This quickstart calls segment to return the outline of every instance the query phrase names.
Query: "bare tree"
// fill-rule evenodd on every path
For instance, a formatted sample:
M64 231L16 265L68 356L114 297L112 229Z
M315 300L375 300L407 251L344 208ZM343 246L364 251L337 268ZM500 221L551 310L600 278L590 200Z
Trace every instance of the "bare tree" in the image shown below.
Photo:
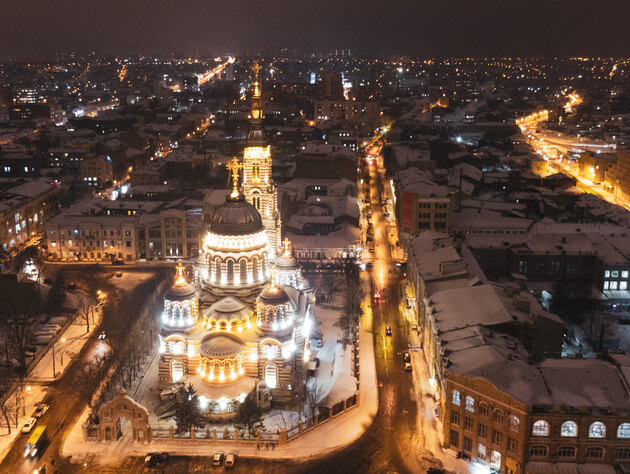
M0 375L0 416L4 421L7 427L8 434L11 434L11 422L10 418L14 409L14 402L12 398L8 393L11 389L13 381L8 371L4 369Z
M0 307L0 329L3 333L8 343L12 355L16 357L20 368L23 373L26 371L26 357L27 347L30 345L36 320L35 316L41 309L41 304L42 300L40 291L36 284L19 284L11 291L4 293Z
M319 412L319 404L324 397L324 391L322 386L321 386L316 378L312 378L307 381L304 395L305 397L305 409L309 411L305 414L310 417L312 417Z

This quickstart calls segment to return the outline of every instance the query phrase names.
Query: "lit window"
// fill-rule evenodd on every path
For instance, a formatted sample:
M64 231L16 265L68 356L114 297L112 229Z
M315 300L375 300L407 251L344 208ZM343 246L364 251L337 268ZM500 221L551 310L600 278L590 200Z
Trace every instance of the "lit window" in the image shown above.
M606 270L605 273L605 278L609 278L610 276L610 271Z
M604 290L609 290L610 288L610 286L609 281L605 281L604 284Z
M461 395L459 391L455 390L454 389L452 396L452 403L455 405L460 406L461 404Z
M535 436L548 436L549 434L549 425L546 421L542 420L539 420L535 422L533 426L532 433Z
M466 396L466 404L465 406L466 410L473 412L475 411L475 402L472 396Z
M514 416L510 416L509 419L509 426L512 431L518 431L519 429L520 421L518 417Z
M623 281L619 282L619 289L622 290L626 290L627 288L628 283L626 281Z
M268 364L265 368L265 382L268 388L272 389L276 387L277 379L277 370L276 366L272 364Z
M617 290L618 288L618 282L616 281L611 281L610 284L610 290Z
M617 433L617 437L620 438L630 438L630 423L623 423L619 425Z
M589 437L592 438L604 438L606 433L606 430L605 425L601 422L597 421L592 424L589 429Z
M618 278L619 274L619 272L615 270L616 271L611 271L611 277L614 278Z
M572 421L567 421L562 424L561 431L561 436L566 437L576 437L577 435L578 428L576 423Z
M627 279L628 279L629 273L628 271L623 271L621 272L622 278Z

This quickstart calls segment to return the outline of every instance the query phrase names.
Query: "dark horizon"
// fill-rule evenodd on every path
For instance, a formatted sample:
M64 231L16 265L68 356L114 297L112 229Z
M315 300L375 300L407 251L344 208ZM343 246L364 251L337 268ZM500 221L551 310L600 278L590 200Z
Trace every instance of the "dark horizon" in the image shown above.
M585 0L548 2L539 0L514 5L494 0L424 2L420 3L401 1L394 4L381 1L323 0L314 4L277 0L270 4L254 0L217 1L212 3L190 0L184 4L178 3L120 0L97 3L66 0L37 4L31 0L4 4L0 32L0 57L13 59L50 57L57 52L96 50L105 55L164 54L175 52L190 55L196 50L202 55L230 53L274 53L282 48L322 52L350 49L355 56L373 56L397 54L419 57L559 57L582 56L595 57L630 56L630 35L625 34L626 22L630 15L630 2L618 0L589 1Z

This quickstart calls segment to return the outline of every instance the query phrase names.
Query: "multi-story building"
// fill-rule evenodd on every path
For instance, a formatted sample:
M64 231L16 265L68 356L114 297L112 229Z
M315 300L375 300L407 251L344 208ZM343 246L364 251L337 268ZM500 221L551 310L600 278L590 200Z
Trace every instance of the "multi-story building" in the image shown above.
M63 192L62 187L56 184L51 184L46 180L32 180L4 191L0 195L0 244L5 251L10 251L24 244L42 232L44 221L58 212L60 199Z
M626 204L630 202L630 151L623 149L618 149L618 156L615 180L614 191L615 197L618 202L626 203Z
M110 157L102 156L97 157L83 160L80 164L80 172L81 180L85 185L92 186L97 189L106 186L106 183L113 181L113 169Z
M138 259L171 259L194 258L198 257L202 245L203 227L201 215L197 210L189 210L173 208L162 210L158 213L152 213L141 215L136 224L138 251Z

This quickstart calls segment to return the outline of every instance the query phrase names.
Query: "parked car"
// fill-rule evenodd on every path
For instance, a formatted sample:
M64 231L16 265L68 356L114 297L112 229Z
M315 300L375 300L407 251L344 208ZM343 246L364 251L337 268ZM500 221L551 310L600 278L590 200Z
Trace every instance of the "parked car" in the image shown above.
M386 336L390 336L391 337L392 335L392 331L391 327L387 326L385 331L386 335Z
M157 453L148 453L144 459L144 463L145 467L155 467L157 463Z
M224 453L222 452L216 452L213 457L213 463L212 461L213 466L221 466L223 462L224 458Z
M406 362L410 362L410 353L406 351L403 354L403 361Z
M434 467L431 467L426 470L427 474L444 474L445 472L443 469Z
M38 419L34 418L29 418L26 422L21 430L22 433L30 433L32 430Z
M45 414L49 407L47 404L43 403L38 403L37 407L32 416L37 419L42 417Z
M45 278L47 279L44 279L44 284L48 285L52 285L53 284L53 280L49 278Z
M407 372L412 372L412 367L410 363L408 362L406 362L404 366L404 370Z
M114 265L118 266L122 265L125 265L125 262L122 260L116 260L111 264Z
M118 272L114 275L118 278L120 278L124 275L123 274L122 272Z
M234 468L236 457L236 455L232 453L230 453L226 456L225 461L225 467L229 469L230 469Z
M165 467L167 460L168 462L169 456L170 458L169 453L165 452L160 453L155 455L156 461L156 467L161 468Z

